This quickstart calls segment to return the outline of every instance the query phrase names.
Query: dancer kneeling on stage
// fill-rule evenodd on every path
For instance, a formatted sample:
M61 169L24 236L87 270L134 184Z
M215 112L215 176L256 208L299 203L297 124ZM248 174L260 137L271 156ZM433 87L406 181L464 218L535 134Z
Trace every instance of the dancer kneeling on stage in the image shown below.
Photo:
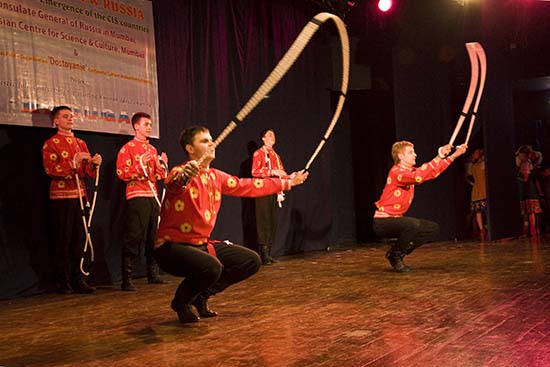
M383 192L379 200L375 203L377 208L374 215L373 227L377 236L385 238L396 238L395 242L387 252L386 257L396 272L408 272L412 269L403 263L404 256L411 254L415 249L434 238L439 233L439 227L437 223L431 221L404 216L411 204L414 197L414 187L426 181L437 178L442 172L446 170L455 159L466 151L467 145L459 145L453 154L447 157L452 148L450 144L439 148L437 156L429 162L418 168L414 167L416 163L416 156L413 143L406 141L400 141L393 144L392 149L392 155L395 165L390 169Z
M222 291L226 288L251 276L259 270L261 261L257 254L253 251L227 241L214 241L209 238L214 227L221 203L222 195L245 197L254 197L270 195L303 183L307 179L308 173L303 171L295 174L292 179L267 178L263 179L241 179L219 170L209 167L215 156L215 149L209 130L201 126L193 126L181 131L180 144L191 160L173 168L165 181L167 192L161 213L161 219L154 254L160 267L169 274L186 278L178 286L171 304L172 309L176 312L181 323L196 322L200 319L192 310L191 305L195 307L201 317L212 317L218 314L208 308L207 301L209 297Z

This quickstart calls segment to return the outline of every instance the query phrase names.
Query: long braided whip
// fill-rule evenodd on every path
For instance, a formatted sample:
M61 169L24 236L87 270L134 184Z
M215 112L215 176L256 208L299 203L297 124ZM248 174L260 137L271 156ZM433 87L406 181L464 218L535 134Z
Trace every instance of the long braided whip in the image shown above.
M308 167L311 163L332 131L342 109L347 90L349 71L349 41L345 25L341 19L335 15L326 12L318 14L309 21L280 61L261 85L248 101L224 129L214 141L214 148L216 148L249 114L279 82L299 57L308 43L323 23L330 19L334 21L338 30L342 46L343 68L343 74L341 91L341 95L335 112L323 141L317 149L306 167ZM196 162L200 165L203 162L207 155L206 153Z
M96 177L94 183L94 190L92 202L88 218L88 228L90 228L95 208L97 197L99 181L100 166L99 164L96 168Z
M484 89L487 70L487 64L486 55L484 50L480 43L474 43L473 48L479 60L480 68L480 75L479 88L477 94L476 100L474 106L472 110L472 114L467 134L466 139L464 144L468 144L473 127L477 116L477 112Z
M479 78L479 66L475 50L473 46L474 43L466 43L466 47L468 54L471 66L471 76L470 83L468 91L463 108L458 120L454 131L450 139L449 144L453 145L456 138L464 122L470 111L470 109L475 93Z
M90 249L90 261L93 262L95 257L94 253L94 249L92 241L90 232L91 228L91 224L96 202L99 179L100 166L98 165L96 168L96 176L94 184L94 191L92 203L91 207L88 199L86 197L86 204L84 204L83 196L81 191L80 180L78 174L77 166L76 161L76 154L73 158L73 165L75 173L75 177L79 199L80 206L82 214L82 220L85 233L85 242L83 250L83 255L80 261L80 271L87 276L91 273L85 271L84 268L85 255L88 250L88 246ZM86 212L85 207L89 209L88 220L86 220Z
M349 40L345 26L341 19L333 15L334 18L332 18L336 25L341 42L342 60L342 79L340 89L340 94L336 108L330 123L322 138L314 152L305 166L305 170L308 170L330 136L337 122L342 111L345 100L348 87L349 73L349 57L350 59L349 50Z
M149 177L149 173L145 164L143 161L143 155L141 155L139 159L139 162L146 179L148 183L150 189L153 194L156 201L159 207L159 211L162 206L161 202L158 196L157 191L154 186Z

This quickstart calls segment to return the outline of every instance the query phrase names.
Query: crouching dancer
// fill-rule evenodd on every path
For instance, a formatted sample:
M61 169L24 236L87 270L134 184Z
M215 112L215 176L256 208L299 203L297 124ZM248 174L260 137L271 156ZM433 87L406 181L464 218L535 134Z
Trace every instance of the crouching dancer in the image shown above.
M178 287L170 307L176 312L181 323L196 322L202 317L213 317L218 314L209 308L207 302L209 297L222 291L231 285L250 277L258 271L261 263L259 256L253 251L227 241L216 241L209 238L214 227L221 203L222 195L245 197L255 197L273 194L303 183L307 178L308 172L298 172L290 179L269 178L263 179L241 179L219 170L209 167L215 156L215 149L209 130L201 126L193 126L181 131L180 144L189 157L189 161L172 169L165 181L167 192L161 213L161 219L154 254L160 267L167 273L184 278ZM195 307L200 317L194 313L191 306ZM201 164L196 162L202 158Z
M400 141L393 144L392 149L392 157L395 163L388 173L386 184L379 200L375 203L377 208L374 215L373 228L377 236L385 238L398 238L388 251L386 257L396 272L407 272L411 270L403 261L404 256L408 255L417 248L428 241L432 240L439 233L439 225L431 221L404 216L408 210L414 198L414 187L426 181L437 178L442 172L446 170L455 159L466 151L467 145L459 145L453 154L447 157L452 147L448 145L440 147L437 156L429 162L422 165L418 168L415 167L417 156L412 143L407 141Z

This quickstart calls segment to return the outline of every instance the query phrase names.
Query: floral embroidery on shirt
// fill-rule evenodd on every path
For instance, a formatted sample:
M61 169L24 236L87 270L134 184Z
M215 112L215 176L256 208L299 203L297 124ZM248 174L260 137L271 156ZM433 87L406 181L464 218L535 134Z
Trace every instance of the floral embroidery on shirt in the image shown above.
M254 182L254 186L259 189L263 187L264 183L262 179L255 179Z
M236 180L234 178L230 177L231 178L228 178L227 182L227 186L230 188L235 188L237 184Z
M180 230L185 233L191 232L192 228L191 224L190 224L186 222L187 223L183 223L180 227Z

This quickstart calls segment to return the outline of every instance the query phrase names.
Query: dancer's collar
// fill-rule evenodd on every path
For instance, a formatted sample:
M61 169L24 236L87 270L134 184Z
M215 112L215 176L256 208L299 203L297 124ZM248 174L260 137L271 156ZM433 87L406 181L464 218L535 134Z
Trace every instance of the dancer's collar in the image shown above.
M69 137L73 137L74 135L75 134L71 131L69 131L58 129L58 134L64 136Z
M409 171L413 170L414 166L408 166L402 163L399 163L398 166L406 170L410 170Z
M142 139L136 136L135 135L134 139L140 142L145 143L149 143L149 140L147 139Z

